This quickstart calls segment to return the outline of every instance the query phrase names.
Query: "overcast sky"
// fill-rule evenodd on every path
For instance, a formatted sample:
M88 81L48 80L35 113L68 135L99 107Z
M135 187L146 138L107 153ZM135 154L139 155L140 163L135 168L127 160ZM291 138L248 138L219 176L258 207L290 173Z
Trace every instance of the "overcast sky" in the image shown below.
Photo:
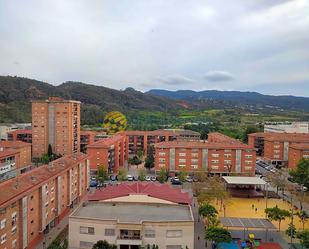
M0 0L0 74L22 76L42 80L55 85L71 80L122 89L130 86L143 91L153 88L204 90L209 89L255 91L271 94L290 94L309 97L309 0L286 1L274 0L219 0L213 1L199 0L97 0L36 0Z

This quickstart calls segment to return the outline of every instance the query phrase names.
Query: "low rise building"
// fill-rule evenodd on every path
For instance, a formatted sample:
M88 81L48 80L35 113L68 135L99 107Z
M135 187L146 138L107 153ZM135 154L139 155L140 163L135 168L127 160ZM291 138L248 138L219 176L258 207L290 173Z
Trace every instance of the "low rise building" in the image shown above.
M1 193L0 198L0 221L1 227L0 232L1 242L0 249L9 248L17 249L32 248L36 248L37 243L43 240L44 236L48 236L49 229L57 225L69 211L71 207L79 202L86 193L89 185L89 163L85 154L77 154L70 156L66 156L56 160L51 163L32 170L0 184Z
M69 220L69 248L73 249L82 248L91 248L99 240L105 240L121 249L132 249L156 245L160 248L173 249L187 248L194 249L194 220L188 195L179 189L175 189L166 184L162 185L152 183L148 184L138 183L132 184L121 184L118 186L110 186L104 190L97 190L94 194L89 197L89 201L80 206L77 210L70 215Z
M309 133L309 122L278 122L276 123L269 123L264 125L264 132L286 133Z
M84 153L87 153L87 146L99 140L104 139L109 137L110 136L105 133L107 132L99 131L92 131L84 130L86 131L81 131L80 136L80 151Z
M32 143L32 132L29 128L29 130L22 129L20 130L15 130L8 133L8 140L11 141L20 141L28 143Z
M97 170L99 166L105 167L108 171L108 173L117 173L120 167L124 166L125 158L126 145L125 140L125 136L117 134L112 137L103 139L88 145L87 148L87 152L89 156L90 164L90 169L94 174Z
M309 159L309 143L299 143L297 144L291 144L289 145L288 166L291 169L295 169L297 166L298 162L302 159Z
M19 159L16 165L16 169L19 171L16 173L20 173L20 171L24 168L31 166L31 144L19 141L0 141L0 148L8 149L11 150L15 150L19 152Z
M16 177L17 173L17 165L19 165L19 152L15 150L10 150L2 148L0 148L0 183L2 182L10 179Z
M255 171L255 167L256 155L253 147L242 143L235 139L228 140L228 137L224 137L224 141L217 142L212 138L211 141L197 142L173 141L169 142L163 142L155 144L155 167L156 171L159 171L161 167L165 167L171 172L176 172L183 170L190 172L198 171L202 171L210 173L225 174L233 173L247 175L254 175ZM212 134L211 137L217 136Z

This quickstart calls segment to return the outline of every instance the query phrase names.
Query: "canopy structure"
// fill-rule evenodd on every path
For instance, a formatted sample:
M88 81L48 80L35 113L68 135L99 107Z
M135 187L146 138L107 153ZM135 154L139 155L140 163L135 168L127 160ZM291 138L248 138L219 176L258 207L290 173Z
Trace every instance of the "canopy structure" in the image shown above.
M259 177L255 177L235 176L224 176L222 177L227 184L247 185L264 185L267 183L264 180Z
M272 230L276 230L276 228L268 219L256 218L247 218L227 217L221 217L220 220L221 224L225 227L233 228L246 229L255 229Z

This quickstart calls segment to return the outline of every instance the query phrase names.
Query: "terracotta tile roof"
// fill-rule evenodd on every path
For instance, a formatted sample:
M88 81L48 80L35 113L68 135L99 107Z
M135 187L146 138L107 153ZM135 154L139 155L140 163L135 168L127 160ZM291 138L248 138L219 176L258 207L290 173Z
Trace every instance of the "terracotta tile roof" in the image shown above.
M128 196L131 194L143 194L152 197L172 202L182 204L191 204L192 200L187 192L183 192L178 188L173 188L167 184L147 183L143 183L137 182L132 184L128 183L123 183L116 186L108 186L102 190L96 190L94 194L90 195L88 198L89 201L101 201L119 197Z
M117 142L118 142L124 139L123 135L117 134L111 137L102 139L97 141L93 143L88 145L88 148L108 148Z
M243 143L239 142L235 143L223 142L212 142L204 141L206 142L201 142L193 141L195 142L177 141L170 141L166 142L162 142L154 144L155 148L199 148L204 149L202 148L213 149L253 149L253 147Z
M32 134L32 130L22 129L18 130L16 130L8 132L8 134Z
M46 165L39 167L28 172L20 175L15 178L11 179L0 184L1 193L0 196L0 207L4 207L11 203L16 201L35 190L47 182L52 178L61 175L64 171L80 162L88 157L86 154L79 153L74 156L66 156L53 161L52 166Z
M300 150L309 150L309 142L307 143L293 143L288 146L291 148L292 148Z
M26 143L21 141L0 141L0 149L1 147L6 148L14 148L12 149L18 148L31 147L31 144L30 143Z
M146 131L138 131L134 130L130 131L127 131L123 132L127 135L144 136L162 136L160 135L169 136L188 135L200 136L200 133L190 130L173 129L169 130L160 129L162 130Z
M13 149L6 149L2 151L0 151L0 159L5 158L9 156L12 156L18 154L19 152Z

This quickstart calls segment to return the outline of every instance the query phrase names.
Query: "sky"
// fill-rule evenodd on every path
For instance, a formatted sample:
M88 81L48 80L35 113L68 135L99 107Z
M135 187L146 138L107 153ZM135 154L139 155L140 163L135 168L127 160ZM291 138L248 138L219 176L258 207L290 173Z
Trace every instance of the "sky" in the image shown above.
M38 1L0 0L0 75L15 75L44 81L57 86L66 81L77 81L119 89L130 87L143 91L155 88L171 90L187 89L192 90L205 90L209 89L226 90L256 91L267 94L309 96L309 0L235 0L231 1L221 0L212 1L204 0L90 0L50 0Z

